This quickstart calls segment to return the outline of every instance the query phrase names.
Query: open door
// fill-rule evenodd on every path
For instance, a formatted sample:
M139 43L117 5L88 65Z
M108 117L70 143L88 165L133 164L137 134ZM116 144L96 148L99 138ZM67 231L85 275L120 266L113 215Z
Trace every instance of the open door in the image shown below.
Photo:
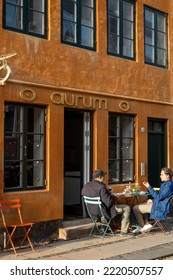
M90 172L91 164L90 166L91 150L91 121L90 112L75 110L71 110L65 109L64 128L64 218L67 219L77 217L82 217L81 190L84 184L90 180Z

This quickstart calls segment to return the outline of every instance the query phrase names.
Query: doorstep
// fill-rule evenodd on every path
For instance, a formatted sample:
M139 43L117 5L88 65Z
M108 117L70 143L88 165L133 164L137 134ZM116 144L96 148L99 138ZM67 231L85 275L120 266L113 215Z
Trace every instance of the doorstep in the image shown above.
M62 226L63 227L59 228L58 238L61 239L66 240L71 239L75 239L79 238L86 237L88 236L91 229L93 225L93 223L91 223L91 219L89 218L85 218L87 219L81 219L65 221L62 222Z

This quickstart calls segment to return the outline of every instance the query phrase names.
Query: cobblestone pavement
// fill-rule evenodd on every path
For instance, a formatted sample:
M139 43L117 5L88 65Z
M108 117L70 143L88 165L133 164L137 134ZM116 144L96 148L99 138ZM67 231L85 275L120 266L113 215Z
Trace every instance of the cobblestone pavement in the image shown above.
M147 234L142 234L135 236L129 236L123 237L118 234L114 236L106 236L104 239L92 237L88 237L76 239L68 240L59 240L45 244L35 246L35 253L29 248L23 248L17 251L19 255L15 256L12 250L4 252L0 252L0 260L43 260L47 259L52 260L118 260L146 260L163 259L166 257L172 260L173 252L173 218L171 217L167 226L167 230L166 234L162 233L161 231L155 230L152 231Z
M164 233L158 232L151 232L146 235L141 235L134 237L122 237L118 236L112 237L107 237L103 239L99 238L83 238L74 240L62 241L58 241L47 244L44 246L35 246L35 252L32 252L30 248L25 248L18 250L18 254L19 255L15 256L12 250L5 252L0 252L0 260L135 260L133 259L141 260L145 260L162 259L166 256L173 256L173 233L165 235Z

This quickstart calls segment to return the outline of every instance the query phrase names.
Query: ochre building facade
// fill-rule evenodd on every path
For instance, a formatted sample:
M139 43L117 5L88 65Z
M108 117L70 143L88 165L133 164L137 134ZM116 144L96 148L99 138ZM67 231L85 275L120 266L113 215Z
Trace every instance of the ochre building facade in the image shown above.
M70 18L67 12L67 19L63 14L62 9L70 13L71 9L66 9L67 1L40 1L46 3L46 32L45 39L28 32L19 32L8 25L6 1L1 1L0 6L0 56L11 53L17 53L6 60L12 71L10 77L0 89L0 199L21 198L24 219L35 222L55 220L64 220L68 215L81 216L81 189L84 183L92 178L92 171L97 168L101 168L107 171L106 184L116 192L121 192L129 182L133 185L138 184L142 187L142 182L149 179L155 186L159 183L160 169L163 165L173 168L172 152L173 148L173 54L173 2L169 0L152 0L119 1L119 5L130 5L129 13L133 11L129 20L133 26L132 36L119 35L121 39L130 38L133 47L129 53L117 53L117 49L112 47L108 48L113 28L107 25L111 23L111 1L100 0L92 1L82 1L88 7L95 11L95 19L92 31L95 33L94 44L89 46L72 43L63 37L62 30L64 22ZM152 52L160 51L161 63L157 58L152 60ZM150 34L154 31L161 38L158 44L153 42L156 38ZM155 15L158 20L156 29L152 20ZM4 76L4 69L0 73L0 79ZM78 0L75 5L80 5ZM121 16L116 16L121 21ZM161 48L157 49L160 42ZM149 25L147 20L149 16Z

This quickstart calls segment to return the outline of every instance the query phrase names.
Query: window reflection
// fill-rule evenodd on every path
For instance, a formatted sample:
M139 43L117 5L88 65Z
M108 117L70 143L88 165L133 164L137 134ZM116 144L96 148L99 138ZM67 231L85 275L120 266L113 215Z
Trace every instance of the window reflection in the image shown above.
M36 107L21 105L5 104L5 134L4 161L5 165L4 170L4 174L5 190L18 189L25 189L29 187L35 188L36 187L43 187L45 182L45 173L44 175L45 167L45 109L41 107Z

